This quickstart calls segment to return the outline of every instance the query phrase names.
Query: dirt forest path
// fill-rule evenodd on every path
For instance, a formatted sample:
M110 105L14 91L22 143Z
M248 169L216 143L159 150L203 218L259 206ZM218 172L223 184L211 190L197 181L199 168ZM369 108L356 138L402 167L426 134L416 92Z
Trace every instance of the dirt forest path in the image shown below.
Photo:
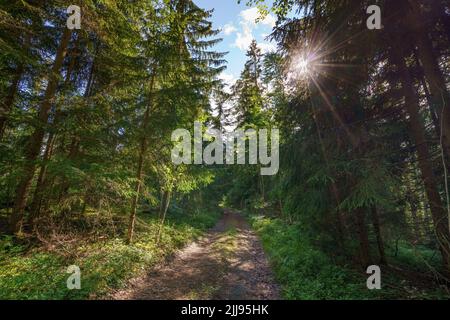
M202 238L179 251L168 261L156 267L143 277L133 279L126 289L113 293L110 298L124 300L130 299L145 300L157 300L161 299L178 300L200 299L237 300L279 299L279 289L274 280L259 239L249 227L244 218L238 214L227 211L214 228Z

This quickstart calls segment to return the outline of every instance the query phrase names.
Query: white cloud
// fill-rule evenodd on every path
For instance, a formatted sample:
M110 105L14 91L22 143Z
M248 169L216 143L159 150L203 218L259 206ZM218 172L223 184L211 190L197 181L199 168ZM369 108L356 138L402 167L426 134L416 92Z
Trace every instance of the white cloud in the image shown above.
M242 11L240 12L240 16L243 20L243 22L256 26L257 22L257 19L261 16L257 7L253 7ZM269 14L262 20L258 21L258 23L260 23L264 25L267 25L274 28L276 21L275 17L270 14Z
M259 16L259 12L257 7L253 7L242 11L240 12L240 16L244 21L249 23L256 24L256 20Z
M237 80L237 79L233 74L225 72L222 72L219 76L220 79L224 81L224 83L230 87L234 85Z
M252 33L252 29L247 25L243 25L242 31L237 33L237 36L234 45L235 46L241 50L246 51L249 47L254 37Z
M229 35L237 31L237 28L231 23L229 23L224 26L222 30L225 35Z
M268 14L262 22L262 23L271 27L271 28L275 27L276 23L276 18L272 15Z
M277 48L275 44L274 43L262 42L264 43L259 43L258 46L262 51L264 53L266 53L276 51Z
M257 21L260 16L259 12L257 7L253 7L240 12L240 22L241 30L236 32L236 39L233 46L238 48L243 51L246 51L250 45L253 39L255 39L253 32L261 25L273 27L275 26L276 21L275 17L269 14L262 20ZM273 44L267 43L259 43L262 50L266 52L274 48Z

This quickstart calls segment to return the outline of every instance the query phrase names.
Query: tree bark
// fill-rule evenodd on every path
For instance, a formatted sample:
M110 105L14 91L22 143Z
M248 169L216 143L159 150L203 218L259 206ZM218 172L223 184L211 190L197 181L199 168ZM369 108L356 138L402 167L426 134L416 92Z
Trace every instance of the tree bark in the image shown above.
M448 160L450 160L450 95L447 89L444 76L439 66L438 59L434 52L433 46L427 31L420 22L423 18L420 11L420 4L416 1L412 1L412 9L408 16L409 20L409 24L413 26L414 31L416 35L415 39L417 43L418 55L423 67L425 77L430 87L431 99L439 120L441 127L443 148ZM447 164L447 168L450 168L450 164Z
M29 225L31 230L34 230L35 226L36 219L39 217L42 203L43 194L47 184L46 173L47 175L47 162L51 159L54 148L55 136L52 132L47 140L45 152L43 158L43 162L40 169L33 198L30 209Z
M67 159L71 161L75 161L77 156L79 152L80 143L81 143L80 139L78 136L74 136L71 141L68 154L67 155ZM58 198L58 202L60 202L67 197L70 187L70 181L68 181L67 176L63 176L61 184L59 189L60 191Z
M416 51L415 49L414 54L414 55L418 68L420 68L422 73L419 76L419 81L424 91L425 97L426 98L430 113L436 133L436 136L439 137L441 133L441 124L439 120L438 112L437 112L430 93L427 82L423 73L423 67L418 57L417 49Z
M445 270L448 270L450 261L449 260L450 255L448 222L448 218L444 209L442 200L439 191L431 162L430 155L426 138L424 125L420 119L419 108L419 100L417 94L415 93L411 76L402 57L398 56L398 50L393 49L394 63L398 66L400 73L403 93L405 100L406 108L409 115L409 123L408 127L410 135L416 145L418 156L418 163L421 173L433 220L435 230Z
M166 216L169 206L171 198L171 192L169 191L165 191L164 194L164 204L163 211L160 218L160 224L156 240L156 244L159 244L161 237L164 224Z
M96 64L96 59L99 48L97 40L94 40L94 59L90 68L89 73L88 79L84 94L84 98L87 99L92 93L92 89L94 85L94 80ZM74 161L79 153L81 144L81 139L79 135L75 132L72 137L71 140L68 154L66 159ZM64 176L62 180L59 197L59 201L67 197L70 186L69 181L67 181L67 177ZM78 38L77 41L78 44Z
M13 108L14 103L19 87L20 82L25 72L25 64L22 62L18 62L16 70L10 86L7 92L5 99L0 104L0 141L2 141L7 125L9 115ZM31 35L27 33L24 37L23 45L24 45L26 51L28 51L30 45L31 39Z
M6 127L8 116L12 109L21 79L23 75L24 71L24 66L21 62L17 68L14 77L8 90L8 93L4 100L0 106L1 110L0 111L0 141L2 141L3 137Z
M144 161L147 149L147 143L146 132L149 122L150 111L153 105L154 92L154 88L156 77L156 70L153 69L150 84L150 92L149 103L146 109L142 125L141 140L139 152L138 166L136 175L136 179L135 194L132 200L128 231L127 236L127 243L130 244L132 243L133 239L135 224L137 210L142 184L143 169Z
M419 243L421 239L420 232L420 226L418 212L418 199L414 196L418 194L417 193L413 191L412 184L410 178L407 178L406 184L407 190L407 194L408 194L406 198L410 205L411 214L413 225L413 229L414 241L415 243Z
M367 227L365 221L365 213L364 208L356 208L355 212L357 231L358 236L360 245L360 262L364 270L368 266L372 264L370 253L370 249L368 236Z
M265 203L265 187L263 177L264 176L260 174L259 176L260 184L261 194L263 202Z
M30 210L29 224L32 231L35 227L35 220L40 216L40 212L41 208L43 195L48 184L48 181L46 180L47 168L47 163L51 158L53 154L55 141L57 136L56 132L52 130L49 134L47 141L43 158L43 162L40 169ZM67 88L71 78L75 65L75 54L73 54L68 68L66 73L66 77L63 88ZM61 110L58 108L56 108L55 116L53 124L55 130L56 130L56 127L61 120ZM77 38L74 49L76 52L79 37Z
M36 160L40 152L45 132L45 127L47 124L50 110L54 100L55 93L57 89L59 75L66 53L67 49L72 33L69 29L65 28L57 51L42 103L39 110L38 119L38 125L30 138L25 151L25 158L26 162L23 170L22 177L16 189L16 195L14 207L10 220L10 230L13 234L19 232L21 228L29 190L32 182L36 167Z
M371 213L372 223L375 233L377 241L378 248L380 259L380 264L387 265L387 261L385 253L384 243L382 235L381 230L379 215L377 207L374 204L371 209Z

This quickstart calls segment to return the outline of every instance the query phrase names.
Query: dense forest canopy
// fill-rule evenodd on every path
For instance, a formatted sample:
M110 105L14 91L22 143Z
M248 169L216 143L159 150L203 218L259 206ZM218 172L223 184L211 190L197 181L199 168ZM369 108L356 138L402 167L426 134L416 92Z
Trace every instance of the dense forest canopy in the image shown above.
M75 0L25 1L13 0L0 2L0 231L3 241L29 249L42 244L59 243L86 231L98 241L110 238L111 225L129 247L133 245L139 216L147 212L157 218L158 226L150 232L156 244L160 244L166 218L177 211L190 216L206 207L221 206L273 219L298 231L312 246L332 259L333 265L345 265L358 272L373 264L386 266L399 277L418 278L432 287L449 285L450 266L450 0L380 0L382 29L367 28L368 8L375 1L277 0L268 6L263 0L250 0L247 5L258 6L261 15L274 14L278 20L269 38L277 44L277 51L264 53L254 40L249 47L240 77L231 88L219 78L226 66L226 53L216 51L220 31L213 28L211 18L213 12L202 9L192 0ZM275 176L260 175L260 165L175 165L172 161L172 132L181 127L192 131L195 120L224 133L234 128L280 130L280 170ZM80 30L66 27L69 4L81 7L82 23ZM90 223L93 216L102 221L94 226ZM300 255L292 244L290 255ZM408 252L407 257L400 262L401 252Z

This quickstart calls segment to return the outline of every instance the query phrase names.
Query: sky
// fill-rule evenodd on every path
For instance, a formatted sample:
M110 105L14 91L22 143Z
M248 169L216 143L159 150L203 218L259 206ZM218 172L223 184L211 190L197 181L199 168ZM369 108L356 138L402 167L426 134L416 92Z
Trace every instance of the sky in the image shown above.
M222 30L219 36L223 41L219 44L215 46L215 50L221 52L229 52L225 58L228 62L227 66L227 70L223 72L222 79L229 85L233 84L239 77L245 63L246 59L245 55L252 40L255 39L258 43L263 52L274 51L276 48L275 44L266 40L266 38L271 32L276 20L273 15L268 15L264 20L257 23L255 21L259 16L257 8L246 6L246 1L242 0L242 4L238 4L236 0L195 0L194 2L200 7L208 10L214 9L212 20L214 28ZM270 5L273 0L267 0L266 4Z

